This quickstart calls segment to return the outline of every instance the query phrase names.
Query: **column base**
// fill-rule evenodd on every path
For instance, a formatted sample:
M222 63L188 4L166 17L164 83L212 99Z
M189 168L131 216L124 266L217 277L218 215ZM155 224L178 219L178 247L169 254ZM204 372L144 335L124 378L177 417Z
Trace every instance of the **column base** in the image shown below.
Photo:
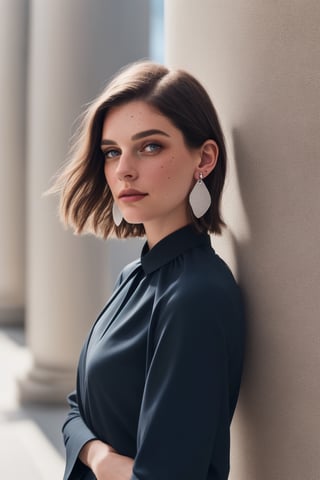
M18 396L20 403L24 404L31 403L35 403L59 405L67 405L66 396L75 389L76 380L74 370L68 371L47 368L34 365L32 369L27 373L26 377L22 378L18 380Z
M22 325L24 322L25 312L23 307L0 307L0 325Z

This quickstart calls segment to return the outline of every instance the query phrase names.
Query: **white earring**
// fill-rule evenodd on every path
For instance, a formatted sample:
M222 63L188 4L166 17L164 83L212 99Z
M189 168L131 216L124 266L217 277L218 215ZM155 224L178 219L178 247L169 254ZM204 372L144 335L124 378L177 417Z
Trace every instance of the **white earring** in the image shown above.
M193 212L196 218L200 218L206 213L209 208L211 204L211 197L209 192L203 180L203 175L200 171L199 179L194 186L189 196L189 202Z
M122 214L118 206L115 202L113 202L112 211L113 220L116 226L119 226L123 218Z

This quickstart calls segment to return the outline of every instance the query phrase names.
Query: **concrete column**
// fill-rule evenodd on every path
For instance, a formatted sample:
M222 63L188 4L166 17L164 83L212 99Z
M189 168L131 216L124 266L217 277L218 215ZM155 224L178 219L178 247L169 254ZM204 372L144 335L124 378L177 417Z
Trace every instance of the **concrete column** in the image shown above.
M319 155L320 67L320 3L316 0L305 2L256 2L244 0L203 0L200 5L198 0L166 0L166 59L169 64L186 68L195 74L208 88L220 114L228 137L232 165L224 202L224 213L229 229L220 242L212 240L236 271L246 296L248 325L247 357L242 389L232 434L231 480L317 480L320 469L320 418L319 413L320 381L319 315L320 309L320 254L319 191L320 169Z
M33 366L27 377L19 384L22 401L63 402L67 393L75 386L75 367L83 340L110 292L108 281L108 244L90 237L78 238L63 230L56 217L57 199L41 196L50 184L50 180L65 159L69 139L74 128L74 122L83 105L99 93L108 78L121 66L148 54L148 13L147 0L139 0L134 2L89 0L56 0L52 2L32 0L31 16L28 137L28 180L27 319L28 339L33 359Z
M28 0L1 0L0 5L0 63L1 67L0 84L0 89L2 93L0 116L0 143L1 147L0 164L0 220L1 224L0 247L0 322L12 323L23 320L25 297L24 293L25 263L24 247L25 237L24 212L25 198L24 180L25 166L25 97L27 44Z

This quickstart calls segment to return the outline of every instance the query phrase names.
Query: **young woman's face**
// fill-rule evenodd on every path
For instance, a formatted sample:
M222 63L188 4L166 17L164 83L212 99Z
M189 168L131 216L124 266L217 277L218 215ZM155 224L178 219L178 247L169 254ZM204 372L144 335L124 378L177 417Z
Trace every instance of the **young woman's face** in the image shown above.
M129 223L143 223L150 244L150 239L155 242L177 229L187 224L190 220L187 212L188 196L194 184L196 168L201 162L200 149L189 149L185 144L182 132L173 125L170 120L148 104L142 101L132 101L110 110L104 121L101 143L101 147L105 157L105 176L114 198L125 219Z

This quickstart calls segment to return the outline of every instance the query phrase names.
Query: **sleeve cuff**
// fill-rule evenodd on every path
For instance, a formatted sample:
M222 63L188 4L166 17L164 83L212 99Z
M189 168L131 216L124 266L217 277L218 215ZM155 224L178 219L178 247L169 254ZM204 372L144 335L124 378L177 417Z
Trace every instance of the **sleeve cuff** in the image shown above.
M64 480L70 480L78 478L79 473L89 470L78 458L81 448L88 442L97 438L85 424L79 416L78 418L73 418L65 427L64 431L66 450L66 455L67 461L64 476Z

